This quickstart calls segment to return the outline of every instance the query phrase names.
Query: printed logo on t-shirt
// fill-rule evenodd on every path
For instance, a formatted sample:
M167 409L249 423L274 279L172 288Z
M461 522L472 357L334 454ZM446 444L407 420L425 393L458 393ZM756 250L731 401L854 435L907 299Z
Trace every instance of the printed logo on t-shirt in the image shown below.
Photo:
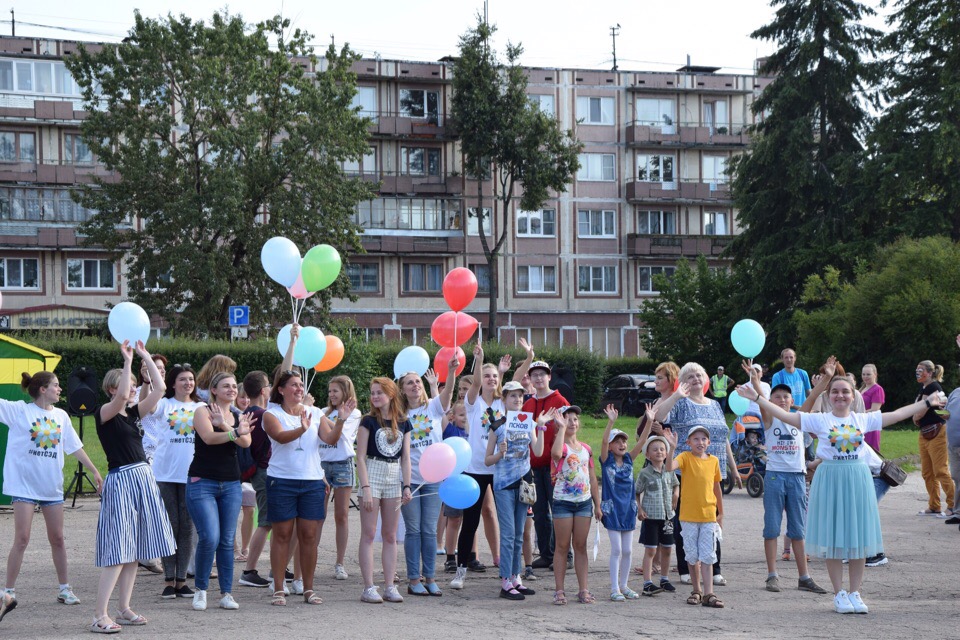
M375 437L375 443L378 450L382 456L390 458L395 457L401 450L403 441L402 434L398 434L396 438L391 440L392 436L392 431L388 428L381 428L377 430Z
M490 427L490 416L488 411L484 411L481 415L481 421L482 433L486 434ZM503 417L503 413L500 410L494 409L493 412L495 416L494 420L499 421Z
M185 408L177 408L168 414L167 421L170 429L174 431L178 435L183 436L192 435L194 430L193 426L194 410Z
M31 425L31 439L37 449L49 450L58 446L61 438L61 429L59 424L47 417L42 417L35 420Z
M774 455L790 456L799 452L801 447L799 439L800 431L793 426L780 423L771 430L775 440L769 444L769 454Z
M410 421L412 425L411 438L411 446L425 446L432 442L431 434L434 427L434 421L425 414L422 413L410 416Z
M831 445L841 454L853 457L856 451L863 442L863 434L857 427L847 424L840 424L832 427L828 433L828 438ZM836 456L840 459L844 456Z

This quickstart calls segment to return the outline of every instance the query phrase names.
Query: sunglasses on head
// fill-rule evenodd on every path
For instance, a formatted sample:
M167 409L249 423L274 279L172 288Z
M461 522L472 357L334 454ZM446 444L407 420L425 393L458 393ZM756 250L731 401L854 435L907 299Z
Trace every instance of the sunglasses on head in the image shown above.
M192 370L192 367L190 363L183 363L181 364L175 364L174 363L173 368L179 368L183 370Z

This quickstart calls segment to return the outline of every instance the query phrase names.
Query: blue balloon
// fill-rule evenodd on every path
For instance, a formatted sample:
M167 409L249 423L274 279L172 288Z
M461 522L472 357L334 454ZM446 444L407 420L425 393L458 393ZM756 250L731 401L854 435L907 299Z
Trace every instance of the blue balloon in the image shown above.
M463 473L469 465L472 457L472 450L471 446L467 440L461 437L452 437L444 440L443 442L451 447L456 454L457 462L455 467L451 474L451 477Z
M150 321L146 312L138 305L132 302L121 302L111 309L108 318L108 328L113 338L122 344L126 339L129 343L133 348L138 340L146 344L150 334Z
M321 331L314 327L302 327L294 351L293 361L295 365L307 368L312 368L323 359L327 348L325 338ZM276 338L278 351L284 357L290 344L292 324L288 324L281 329Z
M739 395L735 390L728 395L728 406L737 416L743 416L749 408L750 401Z
M763 350L765 343L765 334L760 324L751 319L743 319L735 324L731 331L731 341L736 351L745 358L752 358L756 356Z
M395 358L394 367L394 378L398 379L407 373L414 372L419 376L423 376L430 366L430 359L429 355L422 347L416 346L409 346L400 351Z
M293 286L300 274L302 260L298 249L294 243L286 238L277 236L270 239L263 245L261 252L261 263L268 276L285 287Z
M441 500L446 504L455 509L466 509L474 505L480 497L480 489L476 480L469 476L461 474L449 477L440 484L439 493Z

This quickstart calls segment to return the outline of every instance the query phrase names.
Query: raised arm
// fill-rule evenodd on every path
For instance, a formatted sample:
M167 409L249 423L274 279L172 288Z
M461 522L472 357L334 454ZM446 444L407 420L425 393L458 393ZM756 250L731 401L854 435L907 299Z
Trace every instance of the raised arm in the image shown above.
M675 471L677 467L676 460L674 454L677 448L678 436L673 430L665 430L663 436L668 442L667 457L666 455L665 466L666 470L671 471Z
M482 347L478 341L473 350L474 360L472 383L466 395L465 399L470 405L475 404L481 388L482 382L482 373L484 354Z
M296 343L299 337L300 325L296 323L293 323L291 328L290 339L287 350L281 363L280 372L292 370L294 353ZM274 380L274 384L276 384L276 380Z
M786 411L775 405L765 398L754 389L743 385L739 385L736 389L737 393L746 399L756 401L762 408L766 408L769 414L785 423L798 428L801 428L799 413L793 413Z
M567 420L565 416L557 412L554 418L554 422L556 433L554 441L551 450L551 458L556 462L562 459L563 453L563 449L565 438L565 433L567 426Z
M429 388L429 398L436 398L439 394L439 380L437 375L433 368L429 368L424 375L424 377L427 381Z
M752 388L758 390L762 389L761 382L762 382L760 372L754 368L752 359L741 360L741 367L748 376ZM770 413L762 406L760 406L761 418L764 426L770 425Z
M685 383L681 383L675 392L658 404L656 408L655 418L659 423L664 423L668 417L672 409L681 398L685 398L689 396L689 386Z
M146 416L153 413L159 401L163 396L166 389L165 382L158 369L155 362L151 356L147 351L142 341L138 341L136 345L136 350L147 366L149 379L150 392L146 398L141 397L138 406L138 411L140 416Z
M124 341L120 347L121 352L123 359L122 374L116 390L111 400L100 408L100 415L101 423L108 421L120 413L125 407L130 393L133 350L130 346L128 341Z
M601 463L605 463L609 450L609 436L619 414L618 413L613 404L608 404L604 409L605 414L608 416L608 420L605 429L601 438L601 447L599 459L600 459Z
M448 371L445 385L443 389L439 394L441 405L444 412L449 410L456 385L456 372L460 364L456 354L449 360Z
M524 376L528 373L529 368L534 359L534 349L522 336L519 340L520 346L526 351L526 357L520 364L515 371L512 380L520 382Z

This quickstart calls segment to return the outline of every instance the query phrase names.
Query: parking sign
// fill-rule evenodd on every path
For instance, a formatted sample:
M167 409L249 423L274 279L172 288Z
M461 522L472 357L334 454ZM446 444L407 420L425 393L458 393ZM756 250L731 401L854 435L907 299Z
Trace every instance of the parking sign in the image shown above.
M230 306L228 312L229 326L233 327L242 326L249 326L249 306L244 305L242 306Z

